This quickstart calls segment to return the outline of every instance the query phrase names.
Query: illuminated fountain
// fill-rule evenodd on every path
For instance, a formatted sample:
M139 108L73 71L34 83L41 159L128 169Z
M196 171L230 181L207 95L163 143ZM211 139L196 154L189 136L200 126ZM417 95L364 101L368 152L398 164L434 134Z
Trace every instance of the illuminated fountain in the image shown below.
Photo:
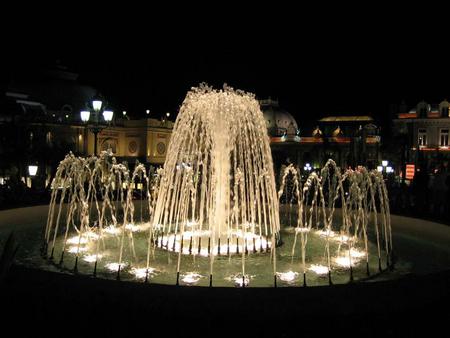
M310 270L320 275L328 274L330 285L332 264L338 267L348 268L350 272L350 281L353 281L353 266L364 260L367 274L370 275L369 258L369 242L370 230L375 231L376 254L378 261L378 270L382 271L382 250L385 255L386 265L392 265L392 239L388 195L383 176L374 170L369 172L361 166L356 171L349 169L342 173L333 160L328 160L320 173L313 172L307 178L305 184L301 187L299 173L291 164L286 168L282 177L279 195L281 199L284 194L288 196L289 218L292 218L292 202L296 201L297 218L292 257L295 253L298 235L300 234L300 252L304 284L306 284L306 271ZM325 239L325 265L311 264L308 269L306 265L308 234L312 232ZM337 245L336 256L331 258L331 244ZM292 182L290 191L286 191L285 186L289 176ZM340 206L340 221L335 212L337 201Z
M117 279L135 279L158 283L191 285L256 286L299 285L346 282L368 277L375 268L379 271L391 265L392 241L387 193L381 173L364 169L341 171L331 159L320 172L313 172L304 181L292 164L282 172L278 192L275 183L271 153L265 120L253 95L226 87L222 90L215 90L203 85L188 92L179 113L172 135L164 168L150 173L138 162L132 171L124 164L119 164L110 152L102 152L101 157L79 158L69 154L60 164L52 185L53 189L44 236L43 255L62 269L107 278L112 272Z
M228 88L218 91L203 86L188 93L175 124L168 152L169 156L165 163L153 220L153 227L159 228L161 236L161 246L179 253L177 273L179 274L181 253L193 253L208 255L210 259L210 283L212 283L214 256L221 254L240 254L242 258L242 274L245 275L245 257L249 250L256 252L275 251L275 243L279 229L278 204L275 185L271 153L265 121L255 98L251 95ZM276 272L276 260L273 259L274 276Z

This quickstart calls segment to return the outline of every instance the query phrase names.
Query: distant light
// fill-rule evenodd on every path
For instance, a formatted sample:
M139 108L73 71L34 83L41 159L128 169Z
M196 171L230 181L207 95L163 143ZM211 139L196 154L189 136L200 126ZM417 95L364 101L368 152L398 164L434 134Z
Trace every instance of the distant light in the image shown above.
M382 172L383 171L383 167L381 166L377 166L377 170L378 172Z
M67 118L69 118L69 115L67 114L64 116Z
M112 121L113 115L113 111L107 110L106 109L103 113L104 120L107 122L108 122Z
M382 166L385 167L388 165L388 161L387 160L383 160L382 162Z
M100 100L93 100L92 104L93 108L96 112L99 112L101 109L102 105L102 101Z
M90 112L88 111L81 111L81 119L83 122L87 122L89 120L90 116Z
M29 175L31 176L35 176L37 174L38 166L34 165L29 165L28 167Z
M168 111L166 114L167 117L170 117L170 113Z
M127 112L125 111L122 112L124 117L126 114L127 116Z
M386 173L392 173L394 171L392 167L391 166L387 166L386 169Z
M147 116L148 115L150 114L150 110L147 109L146 112Z

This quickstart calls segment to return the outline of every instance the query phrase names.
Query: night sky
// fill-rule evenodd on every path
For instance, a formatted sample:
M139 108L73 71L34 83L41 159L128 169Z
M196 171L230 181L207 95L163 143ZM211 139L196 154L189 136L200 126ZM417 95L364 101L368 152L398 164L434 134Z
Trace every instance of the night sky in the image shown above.
M175 113L190 87L206 82L217 88L226 83L232 87L252 92L259 98L278 98L281 106L293 114L301 126L303 121L313 121L322 116L334 114L341 115L370 114L381 121L389 118L389 105L405 99L407 104L412 105L423 99L435 103L450 97L450 57L448 52L445 21L424 14L419 24L416 18L397 12L387 17L373 16L369 20L364 15L359 18L340 17L330 22L330 16L316 16L316 20L301 23L306 14L302 12L302 17L284 26L270 20L270 16L260 20L264 27L254 26L247 30L231 29L215 30L196 26L176 28L174 32L150 29L139 34L114 30L115 35L101 36L101 45L97 46L84 39L82 32L68 35L66 41L46 40L44 46L36 53L37 44L21 49L14 48L7 64L10 76L17 69L59 63L78 73L80 82L94 86L112 103L117 111L127 110L131 117L145 117L145 109L150 109L153 116L161 116L167 111Z

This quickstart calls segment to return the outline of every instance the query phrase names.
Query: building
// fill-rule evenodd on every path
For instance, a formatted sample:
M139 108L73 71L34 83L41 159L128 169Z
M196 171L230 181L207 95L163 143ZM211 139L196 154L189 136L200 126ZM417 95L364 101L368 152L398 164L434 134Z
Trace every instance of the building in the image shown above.
M0 155L3 160L0 167L0 177L3 181L11 177L23 180L27 175L27 167L29 163L38 163L40 175L47 186L61 159L70 151L79 156L86 156L94 153L94 135L81 120L80 112L96 93L94 88L77 83L77 75L60 66L35 75L36 82L25 80L13 81L6 90L7 106L0 114ZM379 164L379 130L370 116L328 116L317 121L317 126L309 129L304 125L301 131L297 122L290 113L280 107L278 101L270 98L259 102L266 121L276 170L287 162L292 162L302 168L308 163L312 168L321 168L329 158L334 159L340 167L355 167L360 164L373 168ZM166 118L160 119L149 118L132 120L118 113L116 108L115 118L109 126L98 133L97 150L111 149L119 161L126 161L133 165L137 160L148 165L160 165L164 163L174 123Z
M101 131L98 135L98 149L103 150L111 149L115 156L121 161L134 162L138 160L142 163L147 163L153 165L160 165L164 164L173 126L173 122L165 119L161 120L150 118L147 119L131 120L119 119L115 125L109 127ZM94 138L93 134L84 129L82 134L87 135L87 142L83 151L84 154L93 154L94 150Z
M4 94L5 103L0 112L0 178L0 185L10 179L26 181L28 165L35 164L39 166L38 175L42 186L47 186L59 163L70 150L77 156L85 156L94 154L94 135L81 120L80 111L85 109L86 103L91 101L96 93L95 89L89 86L81 85L77 82L77 75L60 66L54 68L40 70L35 74L27 74L11 81ZM111 149L120 162L125 161L133 165L137 160L148 165L160 166L164 163L173 124L166 116L162 119L149 118L130 120L115 111L116 117L108 127L99 132L97 149L102 150Z
M430 173L442 166L447 167L450 159L449 135L450 127L450 114L449 110L450 104L446 99L438 104L432 104L422 101L412 107L408 107L404 102L398 107L393 120L393 136L399 150L396 159L397 165L404 168L406 164L414 164L416 168L419 167Z
M316 127L300 129L293 116L279 106L278 101L270 99L259 101L268 127L274 162L277 170L285 162L290 162L304 168L308 163L311 168L321 168L330 157L341 167L345 168L350 167L354 168L359 165L367 166L373 168L380 164L380 143L379 128L374 124L374 120L369 116L329 116L318 120Z

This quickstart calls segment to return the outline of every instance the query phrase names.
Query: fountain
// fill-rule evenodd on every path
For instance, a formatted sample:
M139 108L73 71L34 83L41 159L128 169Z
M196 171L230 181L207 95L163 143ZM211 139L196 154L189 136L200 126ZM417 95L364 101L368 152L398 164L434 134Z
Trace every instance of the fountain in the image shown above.
M392 266L392 239L387 191L380 173L363 169L341 171L331 159L322 169L302 178L301 174L292 164L282 171L277 192L269 141L265 122L257 101L253 95L227 87L219 91L202 84L188 93L178 114L164 167L156 172L148 172L143 164L136 163L133 170L117 162L111 152L105 151L98 157L80 158L70 154L60 163L52 185L53 191L43 236L42 255L60 269L107 278L112 274L118 279L137 279L155 283L220 286L319 285L346 282L365 278Z
M270 147L264 119L258 103L252 95L226 87L221 91L216 91L203 85L189 92L180 110L174 129L168 153L171 154L166 161L158 195L152 227L160 229L162 238L161 243L168 249L178 252L178 274L183 248L198 248L198 253L210 256L210 279L212 283L214 256L221 254L242 254L242 275L245 275L245 257L249 247L253 246L253 251L258 252L268 251L272 247L274 272L276 274L275 243L279 229L278 206Z

